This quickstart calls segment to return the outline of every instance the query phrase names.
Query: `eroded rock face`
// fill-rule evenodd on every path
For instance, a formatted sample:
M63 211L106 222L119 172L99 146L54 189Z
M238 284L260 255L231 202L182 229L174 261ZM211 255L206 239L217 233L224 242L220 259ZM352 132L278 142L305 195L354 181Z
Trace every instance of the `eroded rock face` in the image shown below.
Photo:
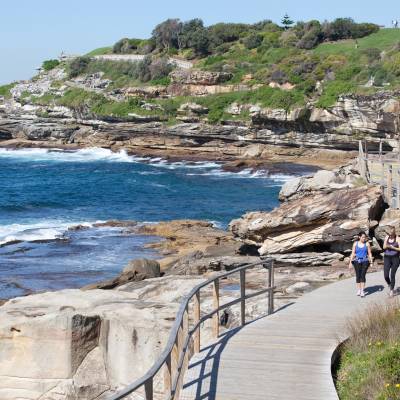
M291 253L314 248L324 249L333 252L350 247L353 237L361 230L368 231L370 227L375 227L383 214L385 207L380 188L364 186L359 188L347 189L340 189L328 194L322 193L311 196L307 196L286 203L269 213L265 212L253 212L246 214L241 218L231 222L230 229L234 235L241 239L260 247L259 251L261 255Z
M232 74L224 72L217 72L196 70L194 69L188 70L178 69L171 72L170 76L173 83L185 84L202 85L216 85L227 81L232 78Z

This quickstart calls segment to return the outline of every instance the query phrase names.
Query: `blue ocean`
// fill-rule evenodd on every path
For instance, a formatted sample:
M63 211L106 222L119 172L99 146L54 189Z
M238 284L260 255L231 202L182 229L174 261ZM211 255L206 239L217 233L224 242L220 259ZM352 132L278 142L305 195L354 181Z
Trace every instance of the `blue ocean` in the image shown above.
M49 150L43 149L0 150L0 300L33 292L79 286L106 279L119 273L129 260L139 257L157 257L156 253L142 246L157 239L129 234L124 229L108 227L93 227L95 223L111 220L133 220L141 222L153 222L176 219L199 219L211 221L217 226L225 228L231 220L250 210L270 210L278 204L278 193L283 182L288 179L287 175L271 175L266 171L253 172L246 170L236 173L224 171L220 164L212 162L181 162L169 163L162 159L152 159L133 157L124 152L114 153L105 149L94 148L74 151ZM68 228L84 224L88 229L72 230Z

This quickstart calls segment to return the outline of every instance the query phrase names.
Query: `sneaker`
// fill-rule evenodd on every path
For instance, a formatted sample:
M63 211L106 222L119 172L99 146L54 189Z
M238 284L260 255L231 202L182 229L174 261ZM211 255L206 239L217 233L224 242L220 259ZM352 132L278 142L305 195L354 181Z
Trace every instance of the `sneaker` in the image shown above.
M360 288L357 292L357 296L360 296L361 294L361 290Z
M389 296L392 297L394 296L394 291L392 290L390 290Z
M365 293L362 289L360 295L362 298L365 297Z

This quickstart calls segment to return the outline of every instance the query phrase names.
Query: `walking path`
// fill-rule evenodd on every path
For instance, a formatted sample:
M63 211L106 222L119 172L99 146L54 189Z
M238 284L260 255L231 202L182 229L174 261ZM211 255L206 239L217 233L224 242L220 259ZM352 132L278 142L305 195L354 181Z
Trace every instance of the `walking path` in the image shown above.
M216 343L204 349L192 359L185 380L185 385L180 397L181 400L197 399L220 400L334 400L338 399L331 374L331 358L339 342L346 338L345 320L360 309L365 309L369 304L388 300L382 272L367 274L367 296L361 299L355 295L355 279L348 279L322 287L300 298L294 303L268 317L260 319L224 336Z

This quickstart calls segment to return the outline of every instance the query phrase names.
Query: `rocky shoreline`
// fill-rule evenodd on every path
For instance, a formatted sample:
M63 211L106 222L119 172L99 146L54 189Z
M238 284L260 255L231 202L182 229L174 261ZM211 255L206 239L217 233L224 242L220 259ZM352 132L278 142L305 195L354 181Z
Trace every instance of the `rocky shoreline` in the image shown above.
M394 137L398 130L398 114L400 103L394 95L385 93L371 96L344 96L329 110L316 109L312 104L293 110L270 110L247 104L251 121L228 120L214 126L197 116L193 105L184 105L179 123L170 125L156 117L133 116L126 118L94 116L84 109L37 105L21 98L24 91L42 94L40 85L51 88L51 79L21 84L12 99L3 99L0 105L0 147L9 149L34 148L73 150L96 147L143 157L161 157L169 161L219 161L228 172L246 169L274 172L294 172L312 166L316 172L313 176L298 177L286 183L279 194L281 206L270 212L251 212L231 222L227 232L204 221L174 221L143 225L130 224L131 232L164 238L149 245L160 252L162 258L156 261L132 260L117 277L82 288L42 293L11 299L0 306L0 398L10 400L22 398L31 400L86 399L101 399L143 375L162 351L181 299L194 286L216 273L229 270L264 257L273 258L276 266L276 308L280 307L313 288L350 275L347 265L353 237L360 230L368 231L378 259L386 227L394 222L400 228L400 215L395 210L388 210L379 188L367 184L350 161L355 157L360 137L368 139L376 149L382 138L387 151L397 146ZM221 287L221 303L228 302L238 295L238 281L232 278ZM265 313L265 302L249 300L246 310L249 320ZM247 290L255 290L265 284L265 274L256 270L249 275ZM223 328L238 326L238 311L233 307L227 310ZM204 292L204 312L212 306L212 292ZM243 105L231 106L227 113L236 117ZM205 324L204 343L210 338L210 326Z
M347 266L352 237L361 229L368 230L373 242L374 253L378 256L387 225L400 218L393 210L387 211L379 188L366 185L355 166L350 165L332 171L322 170L312 176L295 178L284 185L280 194L281 206L270 212L249 213L231 223L229 231L218 229L208 222L182 220L143 225L130 223L129 230L142 234L164 238L150 245L164 257L158 261L136 260L128 264L119 277L83 288L44 293L8 300L0 309L0 398L9 399L19 398L49 400L60 398L81 399L100 399L138 378L150 367L162 350L181 299L191 288L214 274L260 259L260 255L274 258L276 267L276 308L283 306L305 292L351 274ZM228 302L238 295L238 281L232 278L221 287L221 302ZM266 303L259 300L248 301L247 312L249 320L265 312ZM248 291L262 287L265 277L262 271L255 270L248 276ZM227 310L223 330L238 325L238 311L233 307ZM205 310L212 305L211 292L206 291L203 295ZM211 328L206 323L203 337L205 342L211 338ZM22 363L26 366L23 373L15 375Z

